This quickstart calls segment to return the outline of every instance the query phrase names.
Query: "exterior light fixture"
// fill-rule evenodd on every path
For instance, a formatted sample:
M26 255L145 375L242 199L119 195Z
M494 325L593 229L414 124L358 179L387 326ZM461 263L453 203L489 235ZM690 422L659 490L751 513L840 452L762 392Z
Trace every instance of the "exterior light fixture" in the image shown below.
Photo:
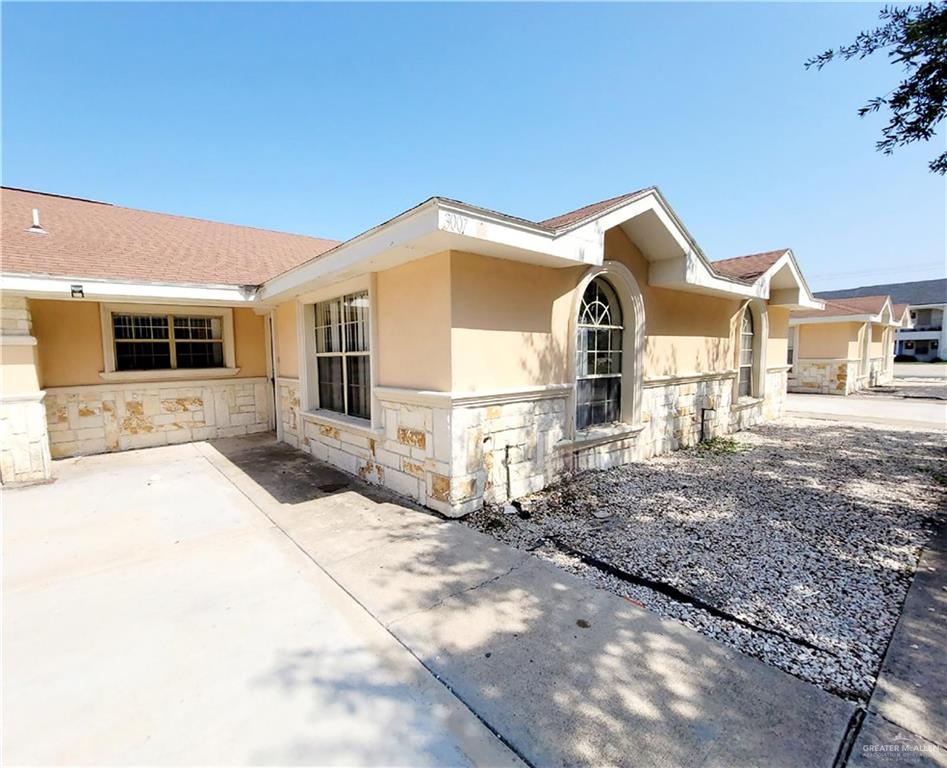
M71 294L71 298L84 298L84 290L82 284L73 284L70 286Z

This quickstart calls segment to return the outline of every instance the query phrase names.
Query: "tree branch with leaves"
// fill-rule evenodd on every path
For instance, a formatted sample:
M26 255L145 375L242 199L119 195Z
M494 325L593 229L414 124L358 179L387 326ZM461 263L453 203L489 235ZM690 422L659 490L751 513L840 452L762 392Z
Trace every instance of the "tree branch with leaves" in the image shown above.
M821 70L826 64L838 58L845 60L862 59L881 50L887 50L887 55L892 64L901 64L908 76L887 95L873 98L857 111L860 117L888 108L891 112L889 123L882 131L882 139L875 144L878 150L890 156L897 147L920 141L928 141L934 136L938 125L947 115L947 2L885 7L880 13L881 26L873 30L861 32L852 44L830 49L806 62L805 67ZM929 162L930 171L944 175L947 171L947 150Z

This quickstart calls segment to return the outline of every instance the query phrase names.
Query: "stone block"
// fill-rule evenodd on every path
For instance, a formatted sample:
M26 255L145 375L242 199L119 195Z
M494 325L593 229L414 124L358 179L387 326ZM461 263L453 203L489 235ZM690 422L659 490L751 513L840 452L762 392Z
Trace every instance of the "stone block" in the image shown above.
M397 431L397 440L400 444L414 448L418 448L425 449L427 442L427 438L426 433L422 430L403 427L399 427Z

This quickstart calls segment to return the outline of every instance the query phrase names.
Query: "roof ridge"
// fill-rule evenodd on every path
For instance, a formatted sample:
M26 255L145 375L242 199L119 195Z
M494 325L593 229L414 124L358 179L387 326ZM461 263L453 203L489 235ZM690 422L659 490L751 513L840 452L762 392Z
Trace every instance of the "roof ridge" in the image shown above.
M0 189L4 189L13 191L58 198L114 207L120 207L109 202L74 196L29 189L5 185L0 185Z

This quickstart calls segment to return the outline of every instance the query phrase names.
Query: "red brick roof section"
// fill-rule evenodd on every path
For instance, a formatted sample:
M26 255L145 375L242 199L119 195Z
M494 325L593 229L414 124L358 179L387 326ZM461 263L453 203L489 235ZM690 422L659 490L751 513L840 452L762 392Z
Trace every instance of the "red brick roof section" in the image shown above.
M338 245L335 241L133 209L74 198L5 188L0 191L2 206L2 233L0 239L0 265L5 273L112 279L148 282L235 285L257 285ZM32 209L38 209L40 224L47 234L27 232L32 224Z
M791 312L791 317L796 318L829 317L837 317L880 314L888 296L870 296L866 297L839 299L821 299L825 304L825 310L799 310ZM900 314L894 313L894 317L900 318Z
M711 262L711 265L716 272L724 276L746 281L753 281L764 273L780 258L789 250L785 249L775 250Z

